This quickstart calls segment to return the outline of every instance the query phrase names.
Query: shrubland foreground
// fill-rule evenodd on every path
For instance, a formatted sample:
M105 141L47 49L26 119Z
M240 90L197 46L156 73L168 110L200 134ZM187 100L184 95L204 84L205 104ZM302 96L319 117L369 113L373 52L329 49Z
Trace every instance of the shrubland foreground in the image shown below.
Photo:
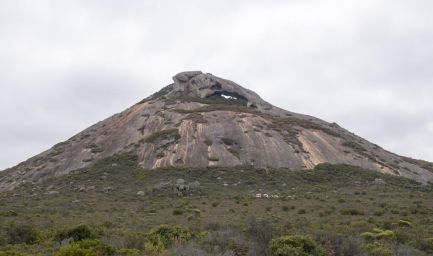
M51 179L39 184L27 184L12 191L0 193L0 255L55 255L59 256L126 255L357 255L433 255L433 185L421 185L413 181L351 166L322 164L311 171L265 170L245 166L225 168L203 168L143 170L137 167L135 157L128 154L118 154L66 176Z

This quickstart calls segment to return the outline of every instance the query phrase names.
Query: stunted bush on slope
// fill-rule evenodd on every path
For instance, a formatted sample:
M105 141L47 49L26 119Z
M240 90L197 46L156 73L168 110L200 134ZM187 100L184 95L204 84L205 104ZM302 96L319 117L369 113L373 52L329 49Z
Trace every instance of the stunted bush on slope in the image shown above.
M292 236L285 236L275 239L270 242L269 248L271 255L276 256L325 256L324 250L317 245L313 240L305 236L300 236L294 235Z
M112 247L98 240L84 240L79 242L78 242L66 247L62 248L55 253L54 252L54 256L108 256L112 256L117 255L116 250Z
M96 238L96 235L89 226L85 225L80 225L76 227L68 230L61 231L56 234L55 239L56 241L60 242L65 239L71 238L75 241L79 241L87 239Z
M13 224L8 227L7 227L6 231L8 243L13 244L33 244L37 242L38 238L38 231L33 227L29 225L25 224Z

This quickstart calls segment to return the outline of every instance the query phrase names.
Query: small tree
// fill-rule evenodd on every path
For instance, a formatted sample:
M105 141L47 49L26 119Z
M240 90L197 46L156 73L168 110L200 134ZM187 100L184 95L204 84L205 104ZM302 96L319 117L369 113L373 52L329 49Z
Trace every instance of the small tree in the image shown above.
M252 217L247 220L247 232L252 239L257 245L258 246L257 251L260 255L268 255L267 252L267 248L271 240L274 235L274 229L272 225L269 221L265 220L257 221L256 218Z
M13 244L20 244L24 243L27 244L31 244L35 243L38 239L38 234L37 230L33 227L29 225L23 224L15 225L17 224L12 224L6 229L6 233L8 238L8 243Z

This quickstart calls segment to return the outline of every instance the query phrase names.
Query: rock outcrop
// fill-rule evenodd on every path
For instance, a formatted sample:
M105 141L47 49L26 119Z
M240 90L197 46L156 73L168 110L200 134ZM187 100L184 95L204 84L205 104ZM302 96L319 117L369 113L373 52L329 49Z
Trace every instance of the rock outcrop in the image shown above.
M262 109L270 109L272 106L268 103L262 100L259 95L234 83L234 82L217 77L210 74L205 74L200 71L190 71L188 72L183 72L178 74L173 77L174 82L172 91L166 95L169 97L177 97L181 96L186 97L190 97L207 98L216 96L219 97L224 96L246 101L247 106L250 107Z
M170 166L190 167L255 165L256 167L298 169L311 169L318 164L326 162L334 164L342 163L358 166L408 178L424 183L433 182L433 170L427 162L421 162L396 155L351 133L334 123L329 123L313 117L286 111L273 106L261 99L257 94L230 81L197 71L177 74L173 78L174 82L148 98L126 110L94 125L64 142L59 143L48 150L10 169L0 173L0 191L9 190L26 182L37 183L52 177L65 175L116 153L125 152L132 152L138 156L139 165L147 169L153 169Z

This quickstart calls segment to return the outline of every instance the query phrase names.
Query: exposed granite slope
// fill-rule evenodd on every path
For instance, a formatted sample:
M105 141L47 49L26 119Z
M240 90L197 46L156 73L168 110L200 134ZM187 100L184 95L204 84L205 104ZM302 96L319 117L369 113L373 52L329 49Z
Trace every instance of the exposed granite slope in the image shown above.
M257 94L230 81L197 71L180 73L173 77L174 83L164 88L159 92L126 110L94 125L64 142L0 174L0 191L10 190L19 185L28 182L36 183L51 177L64 175L119 152L131 151L137 154L141 166L145 168L156 168L168 166L226 166L253 165L258 167L298 169L310 169L320 163L344 163L410 178L423 183L433 182L433 172L416 162L389 152L351 133L335 124L331 124L313 117L290 112L274 107L260 98Z

